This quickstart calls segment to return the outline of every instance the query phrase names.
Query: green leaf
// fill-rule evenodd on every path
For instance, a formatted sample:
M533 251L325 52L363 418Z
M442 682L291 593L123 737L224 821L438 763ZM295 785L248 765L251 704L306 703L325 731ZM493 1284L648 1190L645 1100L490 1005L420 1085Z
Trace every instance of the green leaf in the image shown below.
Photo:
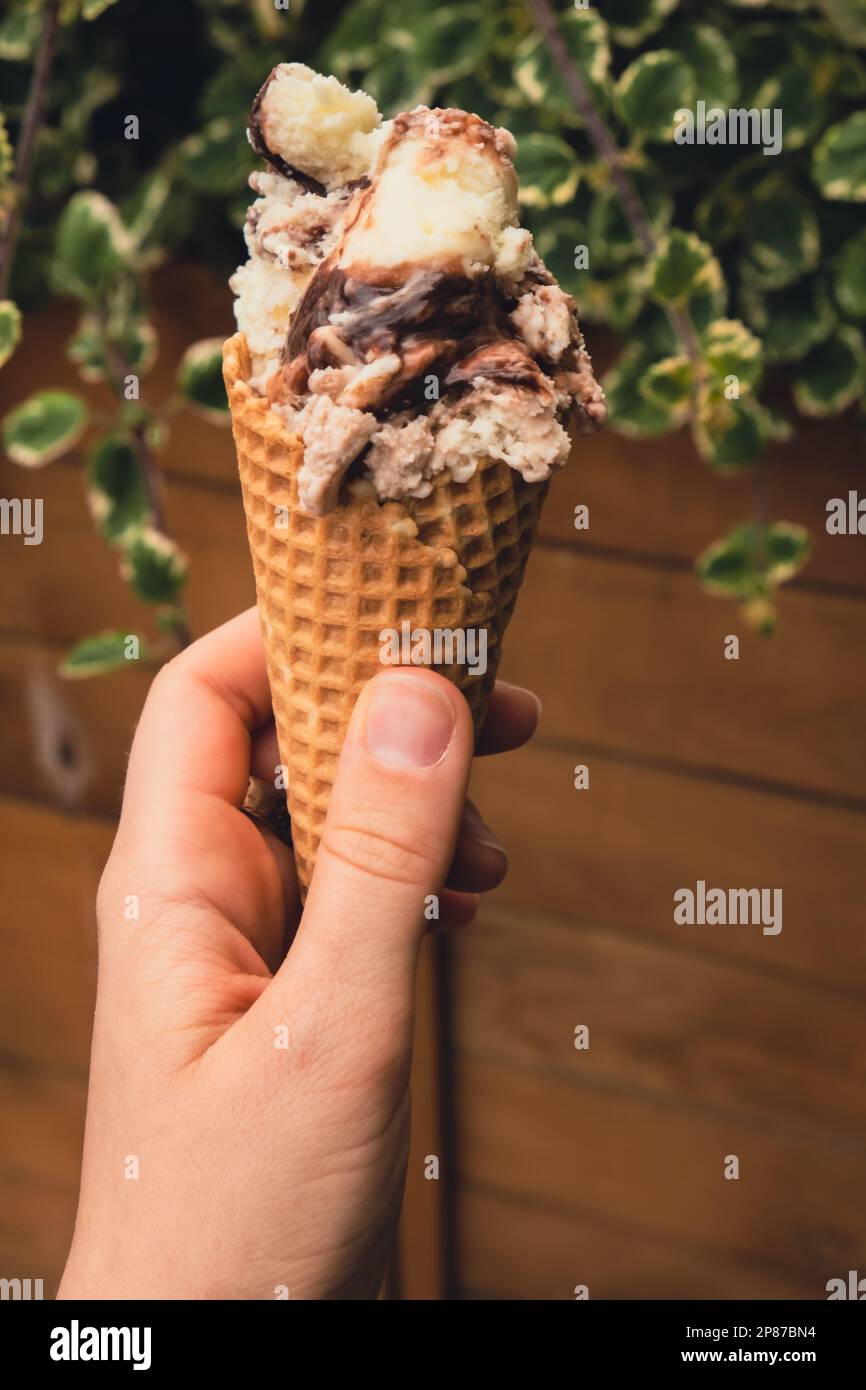
M827 25L803 20L793 27L791 33L791 54L795 61L809 69L812 89L816 94L833 98L862 96L866 88L866 69L857 55L840 44L837 36Z
M754 388L759 382L762 371L762 343L741 321L733 319L717 319L702 334L701 347L706 361L713 373L720 378L737 377L741 388Z
M54 275L58 288L83 300L91 300L106 289L115 275L131 256L134 248L132 239L115 206L105 196L93 191L86 191L74 195L66 206L58 228L55 250Z
M412 34L390 32L388 43L365 78L365 89L376 101L380 109L385 112L405 111L428 101L432 93L433 86L431 76L417 61L414 50L414 40ZM405 43L402 48L396 41L399 36Z
M742 269L743 277L766 289L779 288L795 282L817 265L820 252L820 233L817 219L810 205L799 193L773 180L752 201L744 235L745 253Z
M675 429L679 423L678 412L668 407L663 407L647 399L640 388L652 364L652 359L642 347L634 345L624 350L612 370L607 373L603 383L607 398L609 424L618 432L628 437L640 438L657 436Z
M733 49L722 32L712 25L695 21L690 18L679 21L670 39L671 46L687 61L693 73L696 96L705 101L707 110L713 107L728 109L736 104L739 87L737 64Z
M576 263L578 246L588 245L587 234L577 219L561 215L557 216L545 215L534 241L536 250L561 286L576 296L582 292L590 276L588 269L578 269Z
M431 81L438 85L477 70L486 55L488 37L479 5L464 5L431 6L417 32L415 54L416 63L428 72Z
M756 563L756 549L755 528L751 525L739 526L725 537L707 547L699 556L696 562L696 569L703 586L710 592L720 596L745 599L761 585L760 573Z
M253 166L254 161L243 130L226 118L217 118L207 123L202 131L186 138L179 147L182 174L190 186L199 193L225 195L243 185Z
M582 121L544 39L532 31L518 48L515 56L514 75L517 85L538 108L555 111L564 123L579 125ZM569 12L559 18L559 29L570 56L585 80L596 103L606 106L610 56L607 27L604 21L594 8Z
M812 350L798 366L793 382L793 395L798 410L805 415L821 417L840 413L861 396L866 388L866 349L861 333L851 326L839 326L827 340Z
M764 536L764 543L766 555L766 574L773 584L787 582L802 570L808 561L811 547L808 533L805 527L798 524L777 521L766 528Z
M848 317L859 319L866 317L866 228L844 245L838 259L835 278L835 297L841 309Z
M86 20L93 20L117 2L117 0L82 0L82 17Z
M650 403L666 411L673 411L680 420L685 420L689 414L694 384L694 370L688 357L683 354L677 354L653 363L647 370L640 383L640 391Z
M223 339L211 338L194 343L185 352L178 369L177 384L187 403L202 415L216 423L229 423L228 405L222 373L222 359Z
M676 110L692 107L695 97L695 79L691 67L684 58L671 50L664 49L643 54L625 69L617 82L616 99L622 119L634 134L653 140L668 141L673 139Z
M0 304L0 368L8 361L21 338L21 314L16 304L9 300L2 300Z
M109 374L106 333L98 316L85 312L74 335L67 341L66 352L70 360L76 363L83 380L87 382L99 382L105 380ZM123 355L124 361L131 371L143 378L149 371L157 355L157 335L153 326L134 312L123 316L120 324L110 324L111 338Z
M135 635L116 631L106 631L82 640L70 651L59 668L59 674L66 679L80 679L108 673L132 665L135 660L149 660L149 654L142 639ZM138 656L133 655L137 646Z
M598 266L620 263L642 254L642 249L623 210L614 186L597 191L593 198L588 221L589 243L594 264ZM660 187L657 177L637 171L633 176L633 182L653 232L658 237L669 226L673 210L672 198Z
M762 528L750 523L738 526L726 536L705 549L696 562L697 572L705 588L711 593L745 600L764 597L768 591L789 580L802 570L808 561L810 552L809 534L803 526L787 522L776 522Z
M859 202L866 201L866 111L859 111L827 130L815 149L812 158L811 173L826 199Z
M627 47L635 47L660 28L666 17L679 5L679 0L605 0L604 15L615 41Z
M0 60L12 62L26 62L31 56L41 29L40 16L37 8L25 0L18 2L0 22Z
M866 0L818 0L821 9L836 31L850 44L862 47L866 46Z
M86 496L91 513L105 539L112 543L120 542L134 528L140 528L146 524L150 516L148 495L138 459L128 439L120 435L110 435L100 441L91 454L86 471Z
M737 190L731 181L723 178L711 183L694 208L694 228L700 236L714 247L721 246L741 235L748 204L747 200Z
M713 321L725 313L728 300L728 291L721 267L717 259L713 257L706 265L698 277L697 285L686 301L686 307L697 333L703 333Z
M159 222L165 208L173 193L171 181L166 171L158 170L145 179L141 180L128 204L124 205L123 212L125 222L136 245L140 246L152 233Z
M788 362L801 358L816 344L828 336L837 320L827 294L818 276L803 278L795 285L774 291L762 291L751 283L745 283L741 288L741 303L745 317L761 336L765 357L768 362Z
M783 147L785 152L801 148L811 143L824 126L827 115L827 98L815 90L808 66L798 63L789 63L774 71L757 90L752 99L752 105L760 109L780 109L784 112L782 129Z
M361 72L372 66L379 51L382 25L385 12L382 0L355 0L344 8L337 23L331 30L321 52L321 70L343 78L354 72Z
M515 162L519 181L520 202L532 207L541 208L566 204L572 199L578 186L580 171L573 149L558 137L541 133L520 138Z
M651 269L651 292L654 298L665 304L682 304L701 291L702 287L711 285L716 274L717 264L711 248L694 234L677 228L660 241Z
M647 292L647 274L645 261L637 261L612 274L601 272L584 273L584 278L578 288L580 316L588 321L609 323L617 332L624 333L631 329L646 304Z
M44 390L34 394L7 415L2 426L3 445L8 456L12 461L23 466L34 467L45 465L68 451L79 439L87 426L88 412L84 401L68 392L56 390Z
M750 394L729 401L717 386L702 390L700 403L693 425L693 434L700 456L720 473L733 473L749 467L756 463L767 444L775 435L775 421L768 411Z
M176 544L152 527L146 527L133 535L125 546L121 563L121 573L136 595L144 601L151 603L175 603L184 585L188 567L188 560Z

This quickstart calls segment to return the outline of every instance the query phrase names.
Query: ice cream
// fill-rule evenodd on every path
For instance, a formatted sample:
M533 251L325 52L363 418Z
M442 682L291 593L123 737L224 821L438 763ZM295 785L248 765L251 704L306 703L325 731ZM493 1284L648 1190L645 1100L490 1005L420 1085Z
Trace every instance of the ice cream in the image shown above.
M338 506L347 480L367 477L381 500L427 497L441 472L465 482L484 456L505 462L529 481L543 481L570 453L569 426L583 433L605 418L604 396L593 376L571 297L559 287L535 251L530 233L519 225L514 137L463 111L419 108L383 123L373 99L296 63L275 67L252 107L249 139L271 168L250 178L255 198L244 229L250 258L233 277L238 327L245 335L251 358L250 383L304 442L304 461L297 479L301 507L319 517Z

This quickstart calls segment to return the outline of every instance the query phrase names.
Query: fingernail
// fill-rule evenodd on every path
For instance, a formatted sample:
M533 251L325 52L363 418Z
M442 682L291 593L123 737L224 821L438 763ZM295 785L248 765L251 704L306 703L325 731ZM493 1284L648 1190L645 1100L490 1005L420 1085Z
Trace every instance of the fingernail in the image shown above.
M496 684L498 688L514 691L520 694L528 696L535 704L537 716L540 718L543 708L542 701L535 691L529 689L497 678Z
M501 857L507 868L508 862L508 855L506 850L494 833L486 823L473 803L467 802L461 824L460 834L475 843L494 852Z
M453 735L456 717L454 705L438 683L421 678L388 674L377 678L370 688L366 719L366 746L371 755L382 763L393 767L418 768L434 766L444 757Z

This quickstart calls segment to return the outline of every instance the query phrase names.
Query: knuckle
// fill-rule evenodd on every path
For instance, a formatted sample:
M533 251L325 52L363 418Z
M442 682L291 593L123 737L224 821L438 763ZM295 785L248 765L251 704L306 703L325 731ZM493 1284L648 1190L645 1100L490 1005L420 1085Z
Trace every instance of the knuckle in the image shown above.
M320 850L369 877L420 889L435 879L437 872L437 858L431 841L410 825L394 817L380 814L369 818L364 824L353 822L326 823Z
M148 694L149 701L158 701L173 698L177 691L178 685L185 681L187 673L186 652L181 652L170 659L161 666L152 680Z

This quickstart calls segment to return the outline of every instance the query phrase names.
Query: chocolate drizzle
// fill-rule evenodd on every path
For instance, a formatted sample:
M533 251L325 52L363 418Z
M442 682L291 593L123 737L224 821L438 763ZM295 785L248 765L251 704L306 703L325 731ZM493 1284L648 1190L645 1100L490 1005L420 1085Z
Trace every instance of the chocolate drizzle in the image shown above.
M280 174L297 182L308 192L324 197L326 193L325 187L319 181L288 164L282 157L269 149L262 130L262 105L264 97L277 71L275 67L258 92L251 106L247 131L248 140L253 150Z
M364 274L338 266L336 252L320 265L295 312L283 353L284 380L298 395L306 389L306 379L312 370L351 363L360 365L387 354L398 354L402 370L384 387L379 412L393 410L421 396L420 376L437 373L447 386L462 386L480 375L535 389L544 389L547 382L507 316L514 303L504 299L491 274L474 279L439 269L418 269L412 273L366 270Z

